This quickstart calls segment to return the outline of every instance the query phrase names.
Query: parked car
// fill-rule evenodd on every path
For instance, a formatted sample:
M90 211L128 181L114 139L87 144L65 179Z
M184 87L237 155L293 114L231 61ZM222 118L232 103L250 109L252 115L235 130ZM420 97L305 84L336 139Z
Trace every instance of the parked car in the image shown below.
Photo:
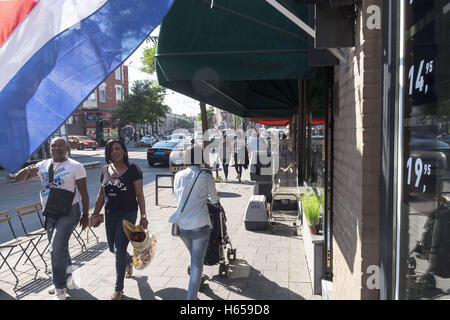
M147 135L149 136L143 136L140 142L139 146L144 147L150 147L154 145L157 141L157 139L155 137L151 136Z
M172 134L171 136L170 134L170 139L168 140L172 141L176 141L180 142L188 139L188 137L184 134Z
M95 151L98 147L98 143L87 136L68 136L68 140L70 148L75 148L79 150L82 150L91 148Z
M169 159L170 155L179 143L178 141L162 141L157 143L147 150L147 158L149 166L153 166L157 163L163 164L165 165L169 165Z

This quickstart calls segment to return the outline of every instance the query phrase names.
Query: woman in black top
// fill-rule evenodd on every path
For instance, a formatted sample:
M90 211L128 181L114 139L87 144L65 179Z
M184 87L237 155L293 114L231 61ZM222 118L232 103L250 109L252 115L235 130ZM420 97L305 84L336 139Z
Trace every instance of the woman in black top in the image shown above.
M140 224L146 229L148 225L145 212L145 201L143 191L143 183L142 172L138 166L129 163L127 150L123 142L116 140L109 140L105 149L105 157L107 164L102 169L100 178L101 186L97 198L93 215L99 214L105 203L105 223L108 245L111 252L115 254L116 266L116 279L115 290L110 300L121 300L123 296L124 278L127 272L127 278L131 276L133 270L132 257L128 254L127 249L129 241L123 230L123 226L122 221L125 219L134 224L137 217L137 210L139 205L141 217Z

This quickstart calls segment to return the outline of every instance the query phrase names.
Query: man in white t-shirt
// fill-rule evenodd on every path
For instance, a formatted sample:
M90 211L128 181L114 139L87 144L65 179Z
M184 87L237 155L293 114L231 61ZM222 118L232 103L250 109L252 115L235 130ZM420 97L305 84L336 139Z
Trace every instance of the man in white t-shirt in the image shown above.
M66 155L68 148L66 141L61 137L55 137L50 144L50 151L52 155L52 159L46 159L34 165L31 165L18 172L16 176L16 181L21 182L37 177L41 179L41 189L40 194L42 206L45 209L50 191L50 187L67 190L75 193L71 208L69 213L65 215L51 216L47 216L45 223L47 233L50 244L50 251L52 266L52 280L56 290L49 290L50 293L56 292L55 299L62 300L66 299L67 283L71 281L71 262L68 245L71 234L79 222L83 231L87 226L88 222L89 202L89 196L87 191L86 172L82 164L72 159L67 158ZM49 173L50 165L53 161L53 180L50 184ZM81 214L78 199L78 191L80 195L83 207L83 214L80 219Z

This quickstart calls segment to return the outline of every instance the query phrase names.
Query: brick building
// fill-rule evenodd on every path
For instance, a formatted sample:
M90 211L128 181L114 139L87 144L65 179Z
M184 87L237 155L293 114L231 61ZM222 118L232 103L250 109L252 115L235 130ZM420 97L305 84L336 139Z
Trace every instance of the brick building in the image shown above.
M119 134L117 124L111 121L111 112L119 107L118 102L124 99L124 95L129 93L128 74L128 66L122 65L106 78L104 82L97 87L81 105L77 108L68 121L67 129L69 135L88 135L98 140L99 139L106 141L111 138L117 138ZM101 134L97 133L101 129Z

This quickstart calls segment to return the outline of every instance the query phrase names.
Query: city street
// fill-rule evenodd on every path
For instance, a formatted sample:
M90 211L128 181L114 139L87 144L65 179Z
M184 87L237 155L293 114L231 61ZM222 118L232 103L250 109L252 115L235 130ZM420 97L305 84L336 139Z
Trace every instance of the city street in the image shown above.
M8 210L13 222L13 227L18 236L23 234L22 228L20 222L15 213L15 208L23 206L40 201L39 193L40 189L40 183L38 178L24 183L18 183L8 177L7 171L0 171L0 211ZM96 150L81 150L71 149L72 158L82 163L100 161L101 165L94 168L86 168L88 190L90 198L90 213L93 210L100 185L99 179L101 168L106 164L104 156L104 147ZM145 197L152 197L155 192L154 180L156 174L160 174L169 173L169 168L165 166L148 167L146 156L147 147L136 148L130 144L127 146L129 153L129 160L140 167L143 172ZM0 225L0 244L13 238L8 225L4 223ZM38 221L34 219L30 219L30 227L38 229ZM35 227L32 223L36 223Z

